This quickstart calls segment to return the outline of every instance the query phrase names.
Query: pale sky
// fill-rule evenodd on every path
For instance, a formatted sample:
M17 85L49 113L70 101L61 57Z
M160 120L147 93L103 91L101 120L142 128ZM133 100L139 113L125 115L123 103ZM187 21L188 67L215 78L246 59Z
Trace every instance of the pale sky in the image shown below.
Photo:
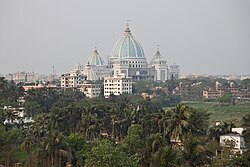
M131 30L135 40L139 42L143 47L148 63L154 55L158 44L160 45L160 51L163 57L167 60L169 65L174 63L180 65L182 74L250 74L250 0L0 0L0 73L4 74L21 71L51 74L54 66L57 74L68 72L77 64L84 64L96 45L100 55L105 61L110 53L113 46L116 41L121 38L126 24L126 20L129 20Z

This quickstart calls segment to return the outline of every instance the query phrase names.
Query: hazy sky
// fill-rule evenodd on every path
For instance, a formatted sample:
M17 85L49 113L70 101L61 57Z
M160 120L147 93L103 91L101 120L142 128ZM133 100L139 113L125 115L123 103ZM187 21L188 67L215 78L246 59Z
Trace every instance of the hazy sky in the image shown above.
M0 73L5 74L10 72L25 71L31 71L48 74L51 73L54 65L58 76L62 73L70 71L76 64L85 64L86 60L92 52L96 44L100 55L106 60L115 42L122 37L126 22L126 20L130 19L130 27L135 40L139 42L142 46L148 61L152 58L156 51L156 45L160 44L160 51L170 65L174 63L181 65L181 74L250 74L250 0L0 0Z

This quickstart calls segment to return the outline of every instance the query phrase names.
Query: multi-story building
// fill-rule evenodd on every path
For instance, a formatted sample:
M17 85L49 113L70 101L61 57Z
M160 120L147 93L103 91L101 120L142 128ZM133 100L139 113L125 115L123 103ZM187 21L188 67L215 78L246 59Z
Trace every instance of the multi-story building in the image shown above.
M33 72L17 72L15 73L10 73L6 75L5 74L5 78L8 80L11 80L17 82L35 82L38 78L38 74L36 74Z
M174 65L170 65L168 71L168 78L166 79L179 79L180 77L180 66L175 64Z
M85 94L86 97L91 98L99 97L101 92L101 84L97 84L91 81L84 81L83 83L78 85L78 89Z
M210 88L211 89L203 91L203 97L207 99L216 99L223 96L224 92L221 90L216 91L218 90L214 90Z
M216 99L223 96L226 92L229 93L231 93L233 99L235 103L249 103L250 101L250 90L246 89L242 89L235 87L234 82L230 82L228 87L223 87L223 85L217 81L215 84L215 89L211 88L208 89L203 91L203 97L207 99Z
M116 75L113 77L105 77L104 80L104 97L107 98L111 95L120 95L125 93L130 94L132 94L132 79L131 77L127 77L124 75Z

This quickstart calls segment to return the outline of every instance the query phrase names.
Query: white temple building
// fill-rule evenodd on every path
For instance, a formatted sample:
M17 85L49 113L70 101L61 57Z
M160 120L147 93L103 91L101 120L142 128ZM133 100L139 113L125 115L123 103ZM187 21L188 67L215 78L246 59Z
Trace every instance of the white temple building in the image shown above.
M106 64L105 62L99 54L96 47L93 52L89 57L85 65L77 65L71 72L61 75L61 87L76 87L80 84L85 80L95 81L98 80L103 80L106 78L121 76L125 78L131 78L132 81L143 80L165 81L169 79L179 79L180 75L179 65L172 65L168 66L167 61L162 57L158 47L155 55L152 60L148 63L144 52L142 46L134 38L132 34L128 24L127 24L124 32L122 37L115 43L109 56Z

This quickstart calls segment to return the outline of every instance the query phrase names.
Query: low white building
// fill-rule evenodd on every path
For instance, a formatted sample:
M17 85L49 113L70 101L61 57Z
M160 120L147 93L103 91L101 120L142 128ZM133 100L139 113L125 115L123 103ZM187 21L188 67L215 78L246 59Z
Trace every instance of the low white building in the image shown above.
M132 94L132 79L131 77L127 77L123 74L119 74L121 75L116 75L113 77L105 77L104 80L104 96L105 98L109 98L110 95L120 95L124 93L131 94Z
M9 106L5 106L4 105L3 110L8 112L13 113L12 117L7 119L3 122L4 125L9 124L18 124L22 123L27 124L25 123L30 123L34 122L32 118L28 117L25 116L25 108L21 106L20 106L17 108L16 108ZM24 100L23 104L25 102Z
M232 132L234 133L238 133L238 134L242 135L242 134L244 130L245 129L241 127L239 128L232 128Z
M221 135L220 138L220 146L223 147L232 148L231 152L232 151L234 153L238 153L242 154L246 149L245 142L243 136L242 136L239 134L230 133L230 134Z
M91 81L84 81L83 83L78 85L78 89L86 95L86 97L91 98L99 97L101 92L101 85L99 84L94 83Z

